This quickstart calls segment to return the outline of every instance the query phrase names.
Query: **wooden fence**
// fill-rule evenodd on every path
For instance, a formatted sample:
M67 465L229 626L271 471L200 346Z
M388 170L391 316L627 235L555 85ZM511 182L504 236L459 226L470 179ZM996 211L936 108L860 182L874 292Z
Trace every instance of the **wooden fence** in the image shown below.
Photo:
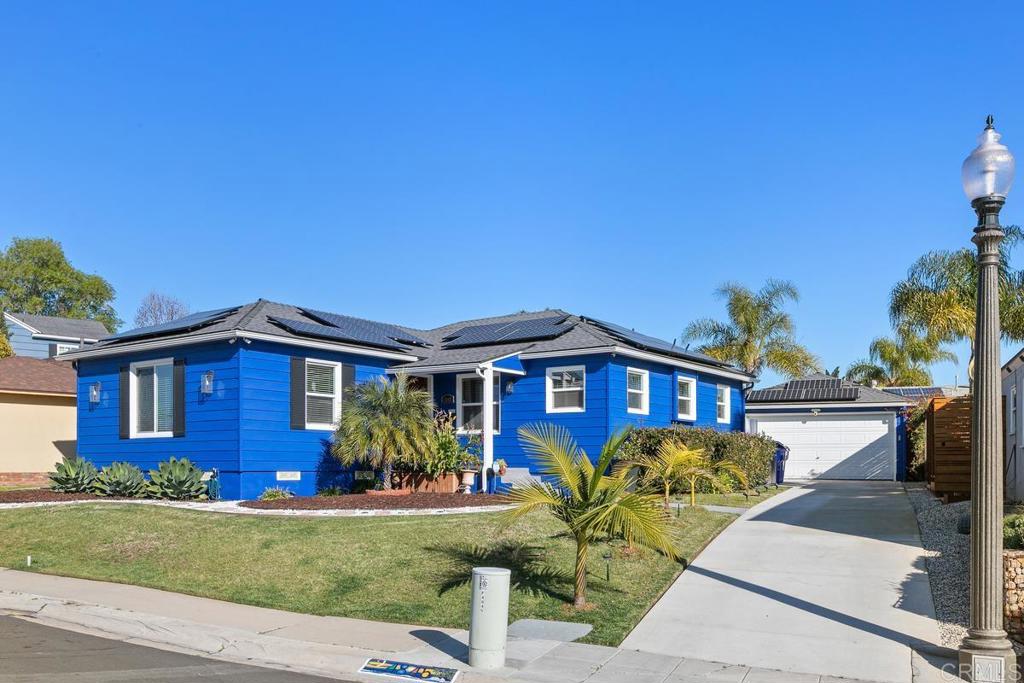
M937 495L946 501L970 498L971 478L971 396L955 397L936 397L930 400L926 416L927 441L926 458L926 471L928 486Z

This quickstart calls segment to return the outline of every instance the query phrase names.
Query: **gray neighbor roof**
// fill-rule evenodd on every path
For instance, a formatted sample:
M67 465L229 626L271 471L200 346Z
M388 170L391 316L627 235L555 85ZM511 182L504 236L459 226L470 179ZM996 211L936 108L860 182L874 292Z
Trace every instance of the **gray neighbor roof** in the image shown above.
M770 387L756 389L749 392L745 401L748 407L759 406L767 407L774 404L841 405L874 404L890 403L894 406L908 405L909 401L904 397L883 390L861 385L848 380L818 373L794 379ZM801 388L815 382L820 387L825 381L837 390L819 388L817 393ZM830 394L833 398L821 398Z
M432 329L424 329L347 317L348 321L359 328L386 325L409 333L430 344L425 346L402 342L384 350L409 354L409 362L399 366L411 370L424 367L453 366L478 363L521 352L548 352L605 348L616 345L633 347L743 374L741 370L705 355L662 342L663 349L646 347L641 343L632 343L607 332L588 318L571 314L558 309L546 309L456 322ZM128 347L137 342L159 339L165 341L188 338L196 335L230 331L260 333L288 339L335 341L339 340L312 334L297 334L276 321L293 321L323 327L323 321L315 310L261 299L232 309L225 309L205 323L197 323L187 329L144 329L126 332L102 340L85 351L68 354L68 358L85 357L116 347ZM465 327L495 324L559 318L561 327L569 328L553 338L453 347L449 337ZM356 341L341 341L349 345L366 346ZM202 319L203 313L196 313L189 318Z
M39 336L94 340L108 336L109 332L101 322L94 320L69 318L21 313L8 312L7 315L38 331Z

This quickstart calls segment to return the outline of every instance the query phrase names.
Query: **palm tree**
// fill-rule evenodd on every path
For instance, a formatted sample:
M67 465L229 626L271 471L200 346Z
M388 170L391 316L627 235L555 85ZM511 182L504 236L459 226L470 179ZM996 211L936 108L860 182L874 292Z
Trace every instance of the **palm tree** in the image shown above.
M591 543L599 534L620 535L627 541L658 550L674 560L679 558L671 538L670 529L671 520L657 496L630 491L632 480L624 476L605 474L629 433L629 428L612 435L604 445L595 465L578 445L569 431L560 425L542 423L519 427L518 434L523 447L539 467L540 473L556 483L540 480L512 488L507 497L516 507L502 514L506 525L536 510L546 510L566 525L576 542L576 557L574 587L574 605L579 608L586 605L588 549Z
M690 449L675 439L665 439L656 452L639 455L633 459L620 461L615 470L621 476L635 468L640 470L639 482L643 485L660 489L662 495L664 508L669 510L671 487L681 479L681 472L690 465L693 454L703 454L702 450Z
M735 283L725 283L716 293L727 300L728 323L707 318L697 320L689 324L683 334L684 341L705 341L697 350L719 360L733 363L751 374L759 375L764 368L773 369L789 377L797 377L816 370L819 365L818 359L809 351L795 341L792 317L782 309L787 301L798 301L799 295L794 285L788 281L770 280L757 292Z
M953 353L940 347L938 343L932 339L919 336L911 331L905 330L895 338L881 337L874 339L869 348L869 360L858 361L849 367L846 374L846 379L864 384L876 383L881 386L922 386L931 384L932 378L927 366L940 361L948 361L956 363L957 359Z
M746 473L738 464L726 459L714 461L701 449L689 449L678 440L667 440L659 450L668 450L677 464L675 469L679 477L689 483L690 506L694 507L696 503L696 487L699 482L705 481L713 490L727 492L732 487L723 482L724 475L728 475L736 479L742 487L747 488L749 484Z
M394 465L400 463L413 465L421 460L431 447L434 424L431 397L427 392L411 388L405 373L399 373L390 381L383 377L351 387L344 398L342 418L336 431L332 451L345 467L363 462L381 472L384 488L391 488L391 470Z
M969 374L973 374L974 344L977 278L977 263L974 251L966 248L954 251L932 251L919 258L910 268L906 279L896 284L891 293L889 312L894 327L930 337L941 344L966 340L970 343ZM1018 226L1006 226L1006 238L1000 246L999 286L1001 330L1005 341L1019 341L1024 340L1024 271L1010 269L1009 253L1024 235Z

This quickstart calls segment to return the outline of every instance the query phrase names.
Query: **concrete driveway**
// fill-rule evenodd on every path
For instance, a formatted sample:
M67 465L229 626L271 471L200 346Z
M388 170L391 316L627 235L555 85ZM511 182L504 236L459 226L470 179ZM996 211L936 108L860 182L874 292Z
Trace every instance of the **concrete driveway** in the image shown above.
M687 569L624 641L622 648L805 673L900 683L911 682L911 642L939 643L939 635L915 516L903 488L891 482L815 482L783 493L748 511L725 531Z

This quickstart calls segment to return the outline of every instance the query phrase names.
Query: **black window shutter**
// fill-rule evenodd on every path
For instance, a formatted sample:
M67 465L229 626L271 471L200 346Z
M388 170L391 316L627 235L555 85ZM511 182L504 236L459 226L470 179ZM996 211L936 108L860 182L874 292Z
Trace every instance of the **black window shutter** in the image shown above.
M57 355L57 343L50 343L48 346L48 354L51 359Z
M173 367L173 437L181 437L185 436L185 366L185 359L175 359Z
M290 362L290 429L305 429L305 357L291 357Z
M121 366L119 370L119 439L130 439L130 366Z
M341 387L342 395L342 411L344 411L349 387L353 386L355 382L355 366L348 364L342 364L342 383Z

